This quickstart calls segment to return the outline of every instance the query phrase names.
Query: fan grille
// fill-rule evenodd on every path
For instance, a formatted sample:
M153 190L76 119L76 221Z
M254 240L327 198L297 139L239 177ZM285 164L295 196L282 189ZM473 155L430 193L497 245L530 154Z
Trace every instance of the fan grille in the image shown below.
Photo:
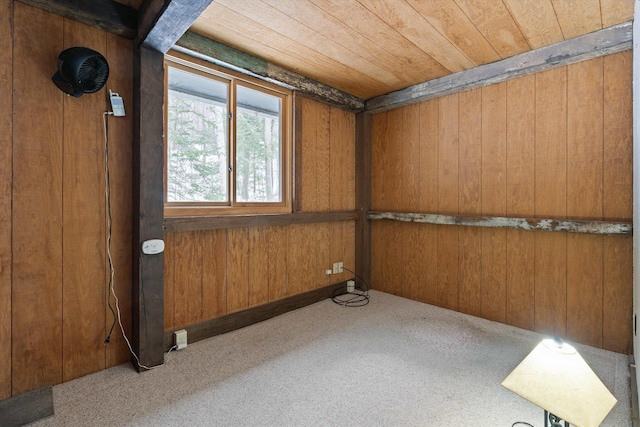
M96 55L85 60L78 71L78 85L84 93L93 93L101 89L104 85L108 77L108 65L105 59L101 56Z

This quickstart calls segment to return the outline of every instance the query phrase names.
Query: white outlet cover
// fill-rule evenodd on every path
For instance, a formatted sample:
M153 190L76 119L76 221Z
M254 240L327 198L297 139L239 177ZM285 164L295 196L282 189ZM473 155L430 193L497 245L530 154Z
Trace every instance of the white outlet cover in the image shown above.
M147 240L142 243L142 252L145 254L158 254L163 252L165 248L165 242L161 239L150 239L152 240Z

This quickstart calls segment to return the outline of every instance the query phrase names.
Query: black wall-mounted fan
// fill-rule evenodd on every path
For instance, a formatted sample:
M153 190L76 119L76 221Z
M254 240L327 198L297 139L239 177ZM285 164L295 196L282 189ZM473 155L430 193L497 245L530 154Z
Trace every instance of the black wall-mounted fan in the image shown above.
M84 47L72 47L61 52L58 58L58 70L52 78L53 82L64 92L75 97L79 97L86 93L94 93L101 89L106 83L109 73L109 67L105 58L99 53L91 49Z

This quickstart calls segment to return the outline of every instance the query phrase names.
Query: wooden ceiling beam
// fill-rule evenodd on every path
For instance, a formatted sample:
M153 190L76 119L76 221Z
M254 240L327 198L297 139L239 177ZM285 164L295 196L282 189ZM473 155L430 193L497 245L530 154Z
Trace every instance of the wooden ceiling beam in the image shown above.
M78 21L83 23L127 38L132 39L137 36L137 11L130 7L111 0L94 0L90 1L78 0L18 0L22 3L39 8L58 15Z
M360 98L291 71L262 59L189 31L188 31L174 44L173 49L191 56L267 81L292 89L300 91L303 95L353 112L361 112L364 108L364 101Z
M139 45L144 45L165 54L174 44L189 28L202 13L214 0L147 0L141 6L138 12L139 17L138 24L138 32L137 41Z
M597 31L491 63L422 83L394 92L373 98L366 101L365 111L372 114L435 98L504 81L510 79L524 76L586 60L630 49L632 45L632 21Z

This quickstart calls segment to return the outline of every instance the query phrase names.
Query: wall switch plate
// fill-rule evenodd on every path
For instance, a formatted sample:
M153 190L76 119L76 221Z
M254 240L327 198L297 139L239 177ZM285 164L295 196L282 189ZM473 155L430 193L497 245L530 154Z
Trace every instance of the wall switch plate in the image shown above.
M181 350L187 347L187 331L184 329L176 331L175 331L173 335L174 339L174 347L175 345L177 350Z
M150 239L152 240L147 240L142 243L142 252L145 254L154 254L163 253L165 246L163 239Z
M331 275L332 273L332 269L326 269L325 272L326 275Z

